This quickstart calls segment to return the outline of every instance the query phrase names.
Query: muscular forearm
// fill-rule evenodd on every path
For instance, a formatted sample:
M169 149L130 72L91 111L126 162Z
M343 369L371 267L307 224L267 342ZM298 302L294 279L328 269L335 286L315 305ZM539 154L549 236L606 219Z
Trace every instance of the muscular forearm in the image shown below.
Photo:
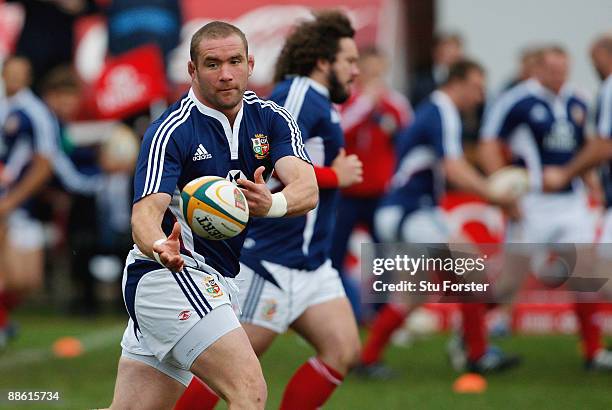
M455 186L461 190L476 194L485 199L488 199L489 194L487 187L486 180L463 158L459 158L455 159L448 159L444 161L445 174L447 179Z
M282 192L287 201L287 211L286 216L297 216L302 215L315 208L318 202L318 190L316 178L311 166L310 171L302 172L299 178L287 185Z
M589 141L587 144L569 164L564 166L569 180L570 179L583 173L590 168L608 159L612 159L612 140L600 138L596 138Z
M134 205L132 212L131 224L132 228L132 235L135 243L143 254L153 258L153 244L160 239L167 238L161 227L161 222L166 208L162 209L156 201L145 198Z
M501 143L497 140L487 140L479 143L478 153L480 168L488 175L502 168L506 165L503 156Z

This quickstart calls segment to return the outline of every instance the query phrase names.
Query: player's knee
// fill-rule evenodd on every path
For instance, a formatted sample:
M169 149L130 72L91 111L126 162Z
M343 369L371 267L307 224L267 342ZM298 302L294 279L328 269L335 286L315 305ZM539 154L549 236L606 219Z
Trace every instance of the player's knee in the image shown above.
M345 350L344 355L343 362L348 371L359 363L361 354L361 344L358 338L354 338L356 339L351 341L347 345L346 352Z
M252 408L261 409L265 408L265 404L267 399L267 386L260 367L257 365L258 369L253 368L248 371L243 372L239 382L235 384L233 388L225 394L229 405L239 408Z
M358 364L360 359L361 345L358 337L352 337L348 338L344 336L335 338L335 343L329 343L326 350L320 353L326 363L334 368L338 371L344 374L348 372L353 367Z

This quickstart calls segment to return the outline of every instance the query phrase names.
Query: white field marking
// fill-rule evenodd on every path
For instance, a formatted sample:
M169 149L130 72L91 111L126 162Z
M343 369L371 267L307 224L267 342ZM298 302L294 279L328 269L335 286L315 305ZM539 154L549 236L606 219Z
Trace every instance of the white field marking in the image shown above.
M0 356L0 371L4 371L13 367L31 365L57 358L53 353L52 346L45 348L32 348L20 350L13 352L6 352ZM108 346L114 343L119 344L125 325L113 326L106 329L88 333L82 336L76 338L82 343L84 354L92 352Z

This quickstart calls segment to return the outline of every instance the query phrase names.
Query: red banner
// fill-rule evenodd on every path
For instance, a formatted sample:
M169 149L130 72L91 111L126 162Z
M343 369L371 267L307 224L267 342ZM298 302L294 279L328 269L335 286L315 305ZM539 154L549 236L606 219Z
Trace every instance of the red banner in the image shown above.
M124 54L107 62L101 75L95 83L93 92L97 117L106 119L121 118L137 113L148 108L152 102L166 97L167 89L163 59L160 50L155 46L144 46Z

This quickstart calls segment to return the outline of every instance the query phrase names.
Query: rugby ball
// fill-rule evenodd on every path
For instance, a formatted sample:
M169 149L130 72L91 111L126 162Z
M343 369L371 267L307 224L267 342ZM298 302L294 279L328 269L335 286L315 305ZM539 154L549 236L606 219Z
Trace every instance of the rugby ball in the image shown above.
M244 230L249 218L248 203L242 191L235 185L226 179L218 176L205 176L196 179L185 185L180 196L180 205L183 216L195 234L205 239L212 240L225 240L236 236Z
M519 198L528 192L530 188L529 177L528 173L525 168L514 166L507 166L495 172L488 177L488 189L494 197L500 197L509 195L515 198Z

